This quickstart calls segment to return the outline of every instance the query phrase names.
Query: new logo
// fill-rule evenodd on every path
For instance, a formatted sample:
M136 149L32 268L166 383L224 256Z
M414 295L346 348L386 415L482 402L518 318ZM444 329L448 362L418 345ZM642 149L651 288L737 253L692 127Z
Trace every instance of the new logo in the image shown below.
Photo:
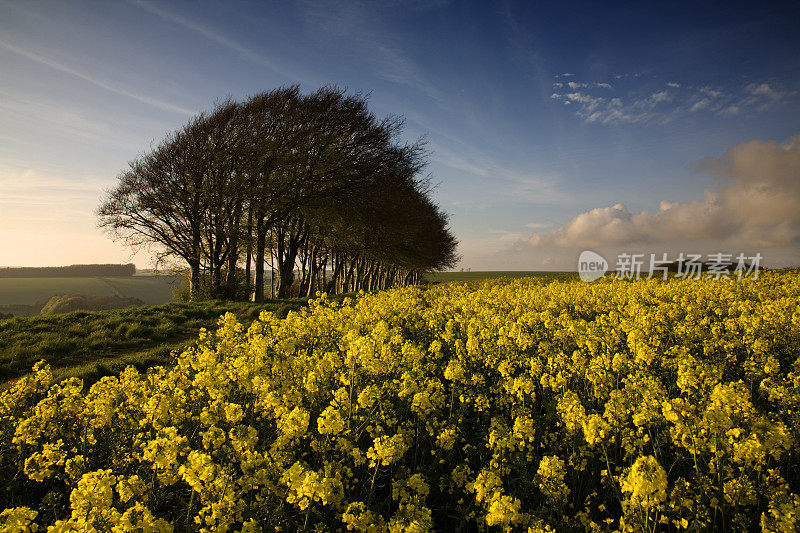
M585 282L591 282L604 276L608 269L608 262L600 255L592 251L586 250L580 254L578 262L578 270L581 280Z

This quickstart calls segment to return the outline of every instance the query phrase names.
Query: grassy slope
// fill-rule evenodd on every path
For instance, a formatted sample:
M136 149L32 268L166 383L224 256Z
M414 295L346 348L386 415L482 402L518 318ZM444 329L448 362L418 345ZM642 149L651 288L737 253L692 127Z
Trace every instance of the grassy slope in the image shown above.
M129 364L141 369L168 362L172 350L179 349L195 339L201 327L214 328L220 315L228 311L235 313L244 322L249 324L263 310L269 310L283 316L291 309L297 309L307 304L306 299L293 299L256 304L247 302L226 302L178 303L113 311L75 312L59 315L18 318L0 320L0 384L28 373L36 360L47 359L57 377L77 376L92 381L119 371Z

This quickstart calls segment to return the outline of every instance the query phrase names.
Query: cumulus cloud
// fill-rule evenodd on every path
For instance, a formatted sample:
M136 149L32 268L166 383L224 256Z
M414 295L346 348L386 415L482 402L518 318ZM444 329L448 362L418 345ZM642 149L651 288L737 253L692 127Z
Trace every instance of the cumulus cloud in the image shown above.
M666 85L673 88L680 88L681 85L679 83L675 82L667 82Z
M722 181L717 191L706 191L703 198L687 203L662 201L657 212L632 212L623 204L597 208L578 215L565 224L550 231L532 235L527 243L533 248L547 250L572 248L645 247L665 248L703 243L723 244L728 250L783 249L785 257L796 257L800 246L800 134L785 144L769 141L754 140L734 146L721 158L707 158L694 165L697 169L714 175Z

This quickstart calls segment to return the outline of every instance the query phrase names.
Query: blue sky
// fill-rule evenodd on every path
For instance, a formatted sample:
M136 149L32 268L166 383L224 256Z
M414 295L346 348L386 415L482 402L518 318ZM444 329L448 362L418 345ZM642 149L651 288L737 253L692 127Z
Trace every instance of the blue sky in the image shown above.
M293 82L310 91L329 82L370 94L375 113L404 115L408 140L425 135L432 153L428 169L437 185L436 200L449 213L466 269L571 269L580 250L589 247L611 255L620 251L667 252L759 251L774 264L800 263L799 187L800 110L800 6L796 3L740 2L521 2L517 3L397 2L0 2L0 243L0 265L36 265L128 261L148 267L147 252L135 255L97 230L93 210L127 162L198 111L229 95L236 98Z

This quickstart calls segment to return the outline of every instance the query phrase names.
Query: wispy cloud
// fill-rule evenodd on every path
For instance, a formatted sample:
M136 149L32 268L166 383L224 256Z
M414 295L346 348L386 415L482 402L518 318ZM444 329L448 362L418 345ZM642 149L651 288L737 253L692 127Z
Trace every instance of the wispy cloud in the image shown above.
M514 242L524 238L525 236L521 233L511 231L507 230L501 230L492 229L485 231L490 234L498 236L498 240L502 242Z
M391 21L388 14L371 10L368 4L356 2L335 1L305 1L299 3L310 35L323 40L326 47L330 47L334 43L340 44L342 50L361 55L378 78L397 84L413 88L440 104L449 106L453 101L446 92L440 89L408 54L406 48L392 27ZM441 9L447 2L422 2L417 5L411 3L403 5L402 10L411 9L423 11ZM385 11L390 12L398 6L387 5Z
M437 102L445 102L447 99L444 93L423 75L417 65L405 55L400 47L377 41L373 41L372 46L373 53L371 60L377 75L381 78L394 83L403 84L415 88Z
M580 83L571 81L567 83L567 86L571 89L575 90L576 89L589 87L591 85L587 83Z
M65 105L61 102L20 95L0 89L0 111L6 123L5 132L15 131L22 127L28 128L45 127L47 132L37 140L42 143L42 137L57 136L71 140L81 139L105 148L113 147L127 151L141 142L141 138L132 131L144 129L157 132L164 125L148 118L130 114L100 115L87 108L76 105Z
M0 227L5 228L39 227L44 224L56 229L61 226L85 221L87 209L91 213L107 181L85 176L73 175L66 181L62 175L48 175L33 169L27 169L20 171L8 171L4 168L0 168Z
M599 92L595 89L613 89L608 83L571 81L566 83L558 82L553 84L554 91L550 98L575 109L574 114L589 123L614 124L651 122L662 123L670 121L681 115L703 112L724 115L736 114L745 110L764 111L783 104L795 93L778 89L767 83L752 83L735 91L727 91L711 86L683 86L677 82L666 82L667 89L652 91L643 95L641 87L634 87L610 97L607 92Z
M24 49L19 47L4 40L0 40L0 47L22 56L28 59L42 64L59 71L79 78L96 86L112 92L167 111L185 115L193 115L195 111L124 89L113 84L77 70L54 60Z
M569 200L569 196L559 190L557 186L560 180L557 176L543 176L534 174L528 171L521 171L507 166L480 155L476 155L475 151L471 151L469 156L464 156L441 146L434 146L432 159L441 164L486 180L490 180L497 185L494 189L496 193L492 200L523 202L550 203L557 203Z
M611 98L593 95L585 92L559 93L552 93L551 98L562 102L567 105L575 104L578 108L575 114L590 123L613 124L643 122L650 120L656 115L656 107L660 104L667 101L672 97L665 91L660 91L647 97L625 102L622 98L616 97Z
M584 88L593 88L613 89L612 85L608 83L600 82L594 82L590 83L586 82L578 82L570 81L565 84L561 82L557 82L553 84L553 88L560 88L566 86L573 90Z
M296 74L287 71L281 67L273 60L262 54L244 46L216 32L205 26L194 21L169 11L163 9L143 0L131 0L132 3L150 13L191 30L233 52L242 58L256 64L264 66L269 68L277 73L294 79L300 81L300 77Z

